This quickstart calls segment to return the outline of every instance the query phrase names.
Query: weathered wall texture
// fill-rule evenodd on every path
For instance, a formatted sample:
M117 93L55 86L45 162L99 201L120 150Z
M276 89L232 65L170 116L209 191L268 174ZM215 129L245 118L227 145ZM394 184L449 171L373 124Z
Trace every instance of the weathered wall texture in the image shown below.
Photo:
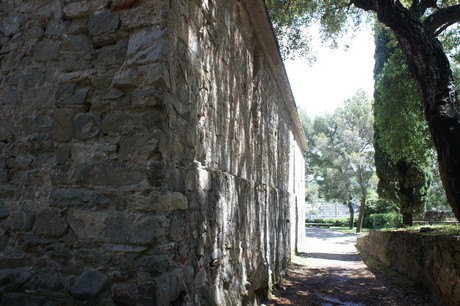
M0 109L0 305L33 305L73 305L89 300L98 305L167 305L171 303L194 305L232 305L255 303L280 276L304 230L300 209L304 196L304 167L303 152L306 148L290 91L261 0L229 1L193 0L94 0L88 1L60 0L14 1L0 0Z
M419 233L379 231L373 231L367 236L358 238L357 243L358 248L372 256L389 265L398 271L407 275L432 290L434 297L439 303L439 305L460 305L460 237L441 235Z

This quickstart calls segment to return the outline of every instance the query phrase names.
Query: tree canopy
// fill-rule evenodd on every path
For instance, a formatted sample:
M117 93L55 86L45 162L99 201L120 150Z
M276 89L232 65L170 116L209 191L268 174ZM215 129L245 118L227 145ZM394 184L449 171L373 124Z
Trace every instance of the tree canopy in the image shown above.
M455 82L449 60L438 38L457 29L452 27L460 21L460 5L458 1L444 0L413 0L409 1L387 0L332 0L322 1L312 0L308 1L296 0L266 0L274 24L275 32L279 35L281 44L296 50L294 42L289 40L289 35L282 36L293 28L301 26L307 26L313 22L320 22L322 31L332 38L337 37L351 25L358 23L362 17L362 11L373 11L378 20L391 30L398 43L410 71L417 83L420 94L425 118L437 152L441 177L445 188L447 197L456 217L460 220L460 154L460 106L457 96ZM456 37L452 35L452 44L456 43ZM300 28L299 35L303 32Z
M319 195L310 195L310 197L320 198L342 202L347 202L350 197L360 199L361 207L364 208L368 191L371 187L374 173L373 144L372 145L373 133L372 100L364 90L359 90L353 97L345 101L344 107L336 110L334 114L316 117L314 121L303 119L304 125L310 123L307 127L309 134L311 151L307 153L307 164L309 164L309 184L317 187Z

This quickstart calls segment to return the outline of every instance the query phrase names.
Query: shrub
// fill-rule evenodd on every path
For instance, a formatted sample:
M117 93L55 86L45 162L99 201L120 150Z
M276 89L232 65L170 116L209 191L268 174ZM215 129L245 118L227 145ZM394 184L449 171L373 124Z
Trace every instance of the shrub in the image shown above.
M376 229L381 228L392 228L397 227L402 224L402 217L399 213L391 212L389 213L381 213L373 214L369 215L368 220L368 222L370 226L370 228Z
M317 219L311 220L307 219L306 222L311 223L329 223L336 227L348 227L349 225L349 218L347 217L343 218L333 218ZM357 219L358 218L355 218L354 223L356 227Z

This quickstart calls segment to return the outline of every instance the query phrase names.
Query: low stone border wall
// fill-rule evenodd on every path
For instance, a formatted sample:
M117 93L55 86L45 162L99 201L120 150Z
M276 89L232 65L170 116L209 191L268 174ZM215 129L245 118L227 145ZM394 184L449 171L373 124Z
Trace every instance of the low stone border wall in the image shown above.
M357 247L358 249L387 264L398 271L407 275L417 281L424 284L431 289L436 299L443 305L460 305L460 236L455 236L439 235L431 233L422 233L391 231L374 231L365 236L357 239Z

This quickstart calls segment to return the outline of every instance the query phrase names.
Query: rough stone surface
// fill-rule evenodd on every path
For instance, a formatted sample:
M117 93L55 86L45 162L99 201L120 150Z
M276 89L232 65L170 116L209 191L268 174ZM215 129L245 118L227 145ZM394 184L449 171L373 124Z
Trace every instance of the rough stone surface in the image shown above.
M107 286L108 282L108 277L99 271L95 270L91 270L93 271L88 271L81 274L76 280L71 289L71 293L75 296L81 298L93 298L100 294L105 287Z
M120 23L120 19L118 15L113 13L108 10L102 10L94 13L89 17L88 24L88 30L91 35L97 35L116 30Z
M0 16L0 249L0 305L237 305L256 304L280 278L296 246L297 232L304 230L297 217L304 195L304 139L276 46L260 0L235 1L169 0L136 1L114 0L34 0L1 1L6 13Z
M38 213L35 220L34 231L36 234L55 238L63 236L63 235L67 229L68 225L64 218L61 217L57 212L50 210L45 210Z
M408 232L375 231L370 232L368 236L358 238L357 243L359 250L365 252L383 262L389 265L400 272L405 274L429 288L438 301L440 305L460 305L460 293L458 289L460 288L460 236L436 235L432 233L426 233L428 234Z
M102 121L99 115L95 113L84 113L80 114L77 114L74 119L74 134L75 138L82 140L90 139L99 135L101 123Z

